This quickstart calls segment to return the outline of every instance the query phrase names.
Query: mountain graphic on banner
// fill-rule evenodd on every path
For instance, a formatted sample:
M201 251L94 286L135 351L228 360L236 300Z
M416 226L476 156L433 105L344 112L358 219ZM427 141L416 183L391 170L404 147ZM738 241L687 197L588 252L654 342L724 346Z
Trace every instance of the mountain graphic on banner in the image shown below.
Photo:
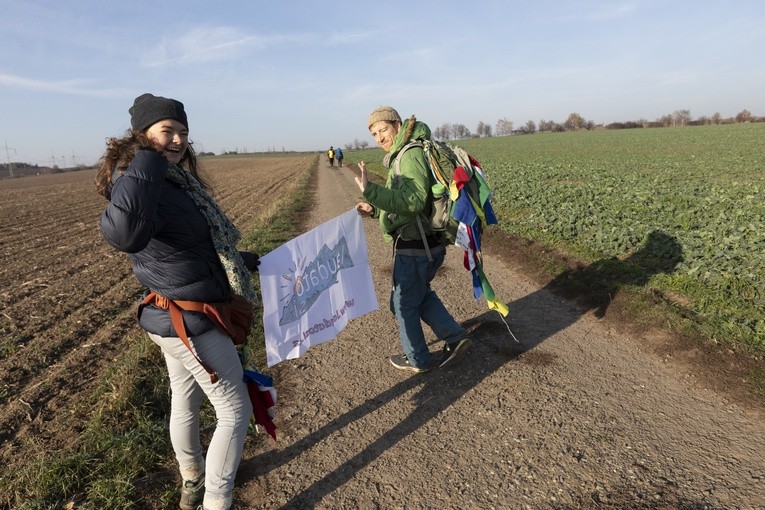
M350 255L346 238L341 237L334 249L329 249L326 244L322 246L316 258L306 266L303 274L296 278L292 289L293 295L283 308L280 317L279 325L283 326L296 321L317 301L322 293L338 282L337 275L340 270L353 267L354 263Z

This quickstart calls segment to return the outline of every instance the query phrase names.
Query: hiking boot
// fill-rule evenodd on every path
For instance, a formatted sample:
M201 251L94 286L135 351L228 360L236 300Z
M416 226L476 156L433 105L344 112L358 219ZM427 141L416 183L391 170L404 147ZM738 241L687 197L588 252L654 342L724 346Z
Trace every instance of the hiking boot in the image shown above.
M205 476L203 475L195 480L190 480L184 481L181 491L181 496L179 504L179 508L182 510L196 510L202 506L205 490Z
M422 368L412 365L408 359L405 355L394 355L389 358L390 363L396 368L400 370L405 370L410 371L416 373L423 373L428 371L431 369L428 367L424 367Z
M453 343L448 343L444 345L441 361L438 367L443 367L461 356L471 344L471 341L468 337Z

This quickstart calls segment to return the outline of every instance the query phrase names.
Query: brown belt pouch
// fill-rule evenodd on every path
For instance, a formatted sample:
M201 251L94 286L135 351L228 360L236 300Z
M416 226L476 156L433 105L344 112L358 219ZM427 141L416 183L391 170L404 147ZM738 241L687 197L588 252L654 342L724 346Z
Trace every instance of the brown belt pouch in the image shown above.
M252 327L254 309L251 303L241 296L234 294L230 303L207 303L195 301L174 301L151 291L139 305L137 314L139 319L143 309L147 305L152 304L159 308L169 310L171 319L174 329L185 345L200 364L210 375L212 384L218 381L218 374L198 357L190 345L182 315L183 310L196 312L205 314L215 325L229 336L235 345L240 345L245 343Z

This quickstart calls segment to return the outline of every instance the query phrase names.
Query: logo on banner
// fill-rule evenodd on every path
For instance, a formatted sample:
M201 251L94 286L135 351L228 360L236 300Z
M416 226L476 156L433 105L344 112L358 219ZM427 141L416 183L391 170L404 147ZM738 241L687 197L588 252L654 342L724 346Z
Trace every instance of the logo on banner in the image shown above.
M282 278L292 283L286 285L282 285L282 289L288 289L286 295L280 301L288 300L281 310L279 318L279 325L283 326L299 320L319 298L322 293L338 282L338 273L343 269L354 267L354 263L350 254L346 238L342 236L334 248L330 250L325 243L314 260L305 267L305 260L294 268L290 268L291 274L283 274Z

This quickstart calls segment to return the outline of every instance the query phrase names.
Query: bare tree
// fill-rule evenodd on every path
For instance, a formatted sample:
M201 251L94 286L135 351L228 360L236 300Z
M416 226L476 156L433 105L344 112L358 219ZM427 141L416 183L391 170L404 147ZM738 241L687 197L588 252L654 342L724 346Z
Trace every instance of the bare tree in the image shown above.
M369 142L365 140L354 139L353 144L346 145L346 149L351 150L351 148L356 149L362 149L366 148L369 144Z
M452 127L450 124L446 123L432 131L434 138L441 140L447 140L453 138Z
M536 125L533 120L528 120L520 130L522 134L531 134L535 132L536 132Z
M497 121L496 126L496 136L505 136L513 134L513 122L507 119L508 118L504 118Z
M580 114L576 113L571 113L563 124L565 129L568 131L572 131L579 130L585 128L586 121Z
M661 117L655 121L661 125L661 126L666 127L673 125L673 119L671 115L665 115Z
M469 138L471 135L470 131L467 127L462 124L455 124L452 126L455 139L462 139Z
M689 110L685 109L686 110L678 110L673 113L671 117L673 126L685 126L690 122L691 118Z
M711 119L711 123L715 125L717 125L721 124L722 120L721 114L718 112L716 112L712 115Z
M488 124L481 121L478 124L476 131L476 135L479 137L492 137L492 127Z
M735 116L735 118L736 122L740 123L744 123L751 122L753 117L750 111L746 109L744 109Z
M538 132L562 132L566 131L566 130L563 124L549 120L551 121L540 120L538 128Z

